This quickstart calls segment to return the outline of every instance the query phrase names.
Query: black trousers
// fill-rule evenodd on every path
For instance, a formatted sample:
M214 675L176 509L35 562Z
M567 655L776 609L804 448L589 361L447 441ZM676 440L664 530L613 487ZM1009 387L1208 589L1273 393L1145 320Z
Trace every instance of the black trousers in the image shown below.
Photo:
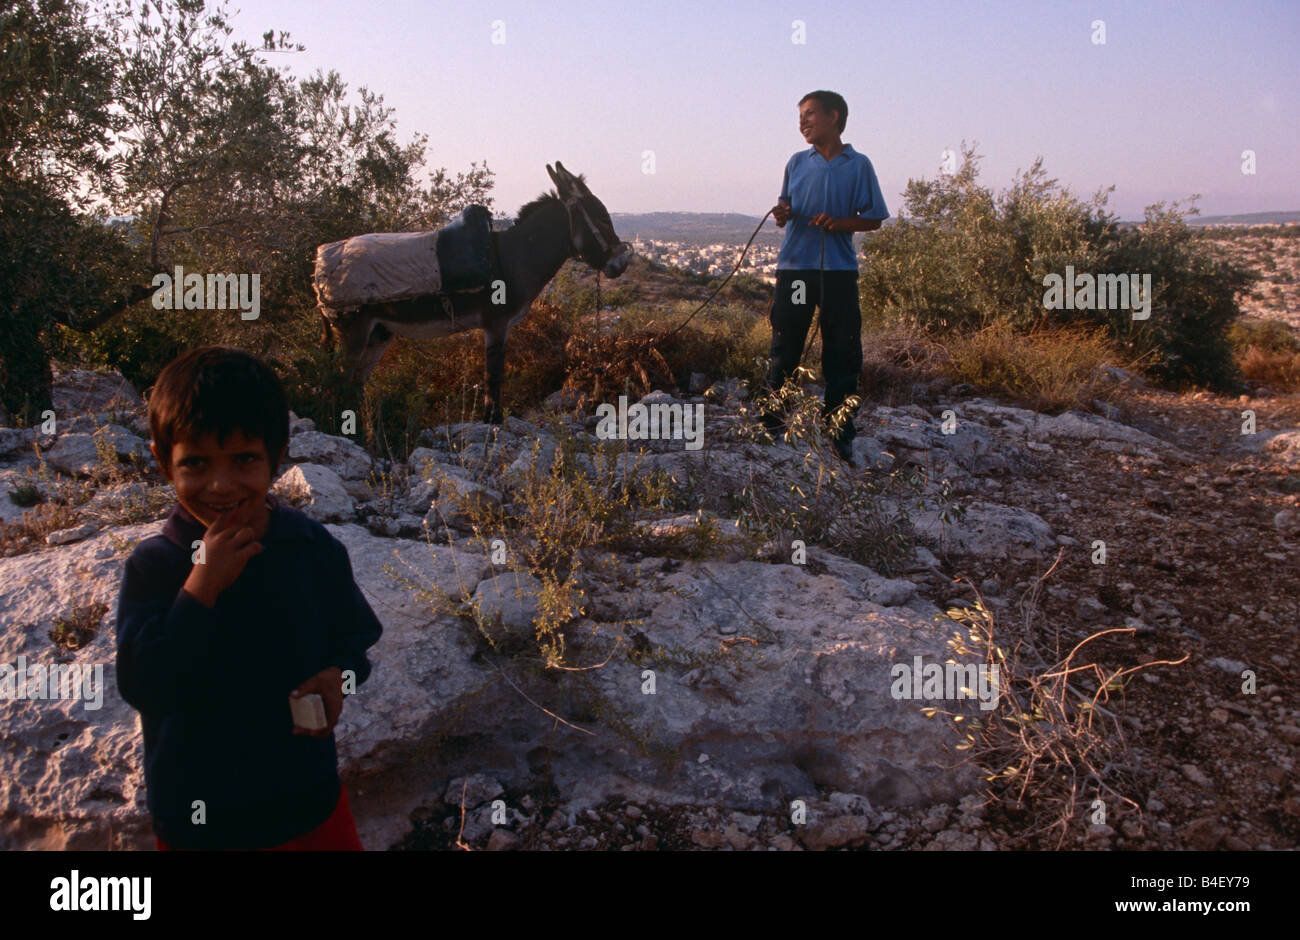
M822 367L825 379L824 417L851 395L856 395L863 362L858 272L842 270L821 272L817 269L805 270L778 270L769 319L773 331L770 352L772 362L767 378L769 389L778 390L798 365L811 323L814 307L820 307L820 325L823 341ZM851 420L845 424L839 440L852 440L856 432ZM826 297L820 296L823 277Z

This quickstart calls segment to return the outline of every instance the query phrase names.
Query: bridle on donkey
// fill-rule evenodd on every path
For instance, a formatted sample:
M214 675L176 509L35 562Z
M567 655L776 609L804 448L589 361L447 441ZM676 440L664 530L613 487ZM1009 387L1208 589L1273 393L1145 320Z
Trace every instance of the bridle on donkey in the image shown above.
M575 236L576 228L574 221L573 211L575 207L581 212L582 216L600 248L606 257L606 262L613 257L612 246L604 237L592 219L584 203L584 197L576 193L563 200L568 215L570 246L574 249L569 258L582 260L577 251Z

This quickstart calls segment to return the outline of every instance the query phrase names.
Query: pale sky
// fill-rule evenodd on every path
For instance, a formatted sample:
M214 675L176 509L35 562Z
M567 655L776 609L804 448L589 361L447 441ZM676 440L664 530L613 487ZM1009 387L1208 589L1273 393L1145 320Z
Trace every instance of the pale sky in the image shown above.
M353 93L364 84L394 107L403 142L416 131L429 134L428 165L460 172L483 160L496 174L495 209L507 215L551 184L543 167L556 159L586 176L593 192L614 212L684 211L762 214L776 201L788 156L807 147L797 130L797 100L809 91L828 88L845 96L850 111L843 140L871 158L891 213L897 216L908 177L935 177L944 150L978 140L983 184L999 191L1041 154L1047 171L1083 198L1114 182L1109 208L1124 218L1140 218L1145 204L1199 194L1202 215L1300 209L1300 2L1133 2L1032 0L982 3L770 0L733 4L700 2L390 2L358 4L353 0L238 0L234 34L258 46L266 29L285 30L308 51L268 57L300 76L335 68ZM1246 149L1255 153L1255 174L1241 172ZM1094 43L1095 20L1104 20L1105 44ZM653 151L654 173L643 172L646 151Z

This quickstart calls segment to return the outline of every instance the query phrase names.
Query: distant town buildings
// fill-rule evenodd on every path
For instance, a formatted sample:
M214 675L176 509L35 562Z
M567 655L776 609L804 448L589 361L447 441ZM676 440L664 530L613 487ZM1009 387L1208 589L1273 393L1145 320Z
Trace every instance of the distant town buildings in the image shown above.
M657 263L709 276L725 276L734 268L743 246L725 242L717 242L705 245L692 245L679 242L643 239L637 233L632 241L634 251L639 255ZM775 283L775 273L779 247L751 245L739 272L758 277L768 283Z

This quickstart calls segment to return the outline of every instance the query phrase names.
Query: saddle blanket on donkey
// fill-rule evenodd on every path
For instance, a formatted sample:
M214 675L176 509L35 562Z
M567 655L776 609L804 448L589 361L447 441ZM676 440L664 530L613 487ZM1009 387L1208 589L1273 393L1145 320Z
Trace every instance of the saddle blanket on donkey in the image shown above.
M470 205L463 210L459 220L434 231L409 233L370 233L318 246L313 281L321 312L340 313L367 304L398 301L423 296L486 289L491 279L491 214L481 205Z

